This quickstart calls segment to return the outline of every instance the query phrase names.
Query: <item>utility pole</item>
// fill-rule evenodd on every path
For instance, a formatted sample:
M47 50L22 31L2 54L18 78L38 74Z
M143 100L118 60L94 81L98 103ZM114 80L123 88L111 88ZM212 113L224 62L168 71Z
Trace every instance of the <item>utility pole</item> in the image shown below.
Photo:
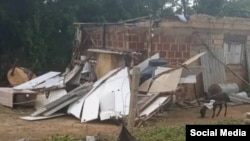
M135 119L137 116L137 97L139 85L140 75L140 69L138 67L134 67L133 69L132 78L130 85L131 91L130 99L130 103L128 119L128 130L131 132L133 132L133 129L135 125Z

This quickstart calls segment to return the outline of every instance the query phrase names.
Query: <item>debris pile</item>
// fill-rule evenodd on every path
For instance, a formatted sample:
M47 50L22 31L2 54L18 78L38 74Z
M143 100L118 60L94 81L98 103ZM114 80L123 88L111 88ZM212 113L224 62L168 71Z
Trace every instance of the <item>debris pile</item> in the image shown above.
M100 73L97 78L96 69L92 66L89 59L85 56L79 61L75 61L72 67L68 67L63 73L51 71L14 87L10 88L0 88L0 104L7 106L12 107L19 102L28 104L32 103L36 110L32 113L30 115L19 118L26 120L38 120L67 115L71 115L83 122L87 122L95 120L121 119L129 115L130 111L131 91L131 76L134 71L125 65L118 62L116 67L106 68L105 71L110 70L105 73ZM183 70L186 70L190 64L206 53L204 52L194 56L186 61L176 68L167 67L167 61L161 60L158 53L140 63L133 67L139 67L141 76L138 90L136 108L137 106L136 120L147 120L155 115L172 103L176 101L176 97L175 93L180 89L179 84L191 84L196 83L196 79L195 75L189 75L182 78ZM15 100L18 96L19 100Z

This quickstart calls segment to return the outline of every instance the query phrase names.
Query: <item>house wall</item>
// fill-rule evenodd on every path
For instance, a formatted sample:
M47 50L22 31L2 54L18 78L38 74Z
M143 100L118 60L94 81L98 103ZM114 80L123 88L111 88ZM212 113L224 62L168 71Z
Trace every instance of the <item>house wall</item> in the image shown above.
M152 31L153 36L151 40L152 40L151 45L151 49L149 52L149 56L159 52L161 58L165 58L168 62L168 66L172 66L173 67L183 62L190 57L190 49L192 37L188 34L183 33L173 34L171 32L167 32L163 29L158 28L154 30L156 31ZM111 26L107 28L106 39L106 48L113 49L117 49L123 51L131 50L140 52L144 53L143 57L138 62L148 57L147 56L148 51L147 48L150 42L147 42L148 34L147 35L148 28L144 27L145 28L136 27L138 28L126 28L123 26ZM103 42L102 34L103 36L103 31L101 27L96 27L92 28L89 28L88 31L91 35L91 39L94 43L89 46L96 48L103 48Z
M148 33L149 22L144 22L140 23L136 26L125 26L113 25L107 27L106 42L106 48L113 49L123 50L125 51L130 50L142 52L143 56L137 60L137 64L144 59L158 52L161 58L166 59L169 67L174 67L183 62L187 59L202 51L206 50L205 46L201 43L206 43L211 47L224 48L224 44L226 35L242 35L247 37L245 43L245 48L250 48L250 19L234 18L217 18L204 15L193 15L187 23L185 23L178 21L162 20L158 25L152 29L151 41L150 45ZM89 48L103 48L102 39L103 32L102 27L89 27L84 29L90 34L91 44L87 44ZM249 68L243 60L242 64L234 65L226 65L229 67L236 73L248 81L248 75ZM238 83L242 90L246 84L238 78L234 76L232 72L225 68L226 83ZM198 94L202 95L203 87L199 85L197 87ZM194 66L201 65L200 59L189 66ZM204 78L199 76L197 81L201 83Z

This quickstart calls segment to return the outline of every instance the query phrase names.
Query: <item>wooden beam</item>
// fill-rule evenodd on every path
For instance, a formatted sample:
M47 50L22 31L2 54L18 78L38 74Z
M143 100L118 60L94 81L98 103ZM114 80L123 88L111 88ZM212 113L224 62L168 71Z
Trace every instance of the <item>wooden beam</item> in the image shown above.
M128 122L128 129L131 133L132 132L135 125L135 119L137 115L136 115L138 107L137 109L137 97L139 85L140 73L140 69L138 67L134 67L133 70L132 78L130 86L131 88L130 105L129 109Z

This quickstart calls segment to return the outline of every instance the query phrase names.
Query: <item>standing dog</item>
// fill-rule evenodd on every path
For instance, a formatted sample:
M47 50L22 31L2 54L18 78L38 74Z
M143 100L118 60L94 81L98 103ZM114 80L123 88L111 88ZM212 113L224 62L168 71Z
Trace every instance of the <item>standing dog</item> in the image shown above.
M227 102L230 102L230 98L229 97L226 93L222 92L220 93L219 93L208 96L207 97L205 101L206 102L210 102L206 104L203 104L205 105L201 108L200 112L201 116L201 118L204 118L206 114L206 110L211 108L212 110L213 108L213 113L212 118L214 118L215 114L215 112L218 106L219 106L219 110L217 114L216 115L216 116L220 116L219 115L222 109L223 104L225 107L225 111L224 116L226 116L227 112Z

